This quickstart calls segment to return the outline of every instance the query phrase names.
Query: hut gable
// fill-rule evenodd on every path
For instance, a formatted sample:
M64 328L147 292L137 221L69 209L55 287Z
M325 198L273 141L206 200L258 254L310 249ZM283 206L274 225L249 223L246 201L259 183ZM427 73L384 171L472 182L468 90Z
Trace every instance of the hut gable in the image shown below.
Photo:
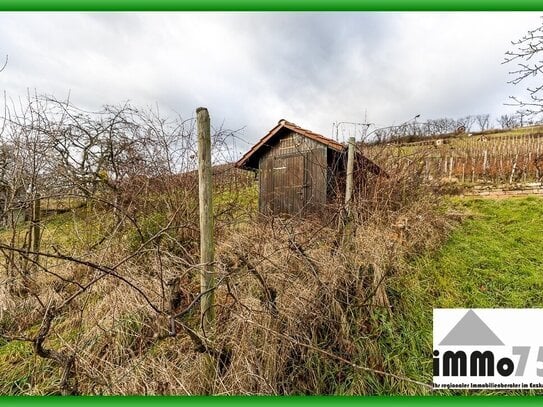
M337 152L342 152L345 148L342 144L321 135L300 127L293 123L283 119L278 122L277 126L272 129L239 160L236 164L237 168L242 168L250 170L255 170L259 169L259 160L262 154L266 153L273 147L277 145L278 141L282 139L286 136L298 135L298 137L293 137L291 148L302 148L295 143L301 140L311 140L318 144L325 146ZM283 149L288 145L289 141L283 141ZM303 147L311 145L308 141ZM287 140L290 138L286 137Z

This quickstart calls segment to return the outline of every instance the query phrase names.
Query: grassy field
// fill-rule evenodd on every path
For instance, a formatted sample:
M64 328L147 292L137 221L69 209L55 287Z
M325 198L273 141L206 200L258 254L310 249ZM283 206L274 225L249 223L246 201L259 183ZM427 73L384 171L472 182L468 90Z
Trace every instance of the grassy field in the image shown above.
M445 246L435 256L419 259L415 268L421 272L419 280L432 289L435 307L543 307L543 223L543 199L532 197L521 199L494 200L476 199L455 199L453 204L473 217L464 222L461 228L454 232Z
M522 308L543 307L543 206L543 198L527 197L529 198L496 200L453 198L450 204L454 210L460 210L468 217L451 235L445 244L436 253L429 253L413 261L406 272L393 280L390 289L395 307L393 318L383 318L382 329L379 345L383 353L389 356L387 366L389 371L401 371L407 377L426 382L431 382L432 308L490 308L497 307ZM379 386L378 391L397 392L397 382L394 388L391 384ZM419 393L415 386L408 386L403 390L409 393Z

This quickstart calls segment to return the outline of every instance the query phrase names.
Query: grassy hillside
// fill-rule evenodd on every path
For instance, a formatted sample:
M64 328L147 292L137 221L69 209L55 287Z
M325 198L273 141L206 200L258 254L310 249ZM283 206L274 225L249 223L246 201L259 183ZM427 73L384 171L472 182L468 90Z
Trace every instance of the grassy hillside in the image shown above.
M521 199L495 200L456 200L455 205L473 215L451 237L448 243L441 249L436 258L423 258L416 264L432 281L435 292L439 294L436 299L436 305L442 307L543 307L543 221L543 199L532 197Z
M467 218L450 236L446 243L438 250L415 259L404 274L391 281L390 289L395 305L394 318L386 319L380 344L383 352L389 356L390 368L398 370L400 366L406 376L427 382L431 380L432 308L498 308L503 307L520 308L543 307L543 206L543 198L528 197L520 199L495 200L471 199L454 199L451 203L452 209L461 211ZM384 390L394 391L392 387Z
M537 135L543 133L543 125L534 125L532 126L519 127L511 129L491 129L483 131L474 132L456 133L437 134L429 136L403 136L394 140L394 144L399 144L403 146L410 146L414 147L420 145L434 144L435 140L440 140L445 141L446 144L455 144L462 140L473 138L474 139L484 138L497 140L497 139L521 137L524 136ZM377 146L379 143L375 143Z
M398 212L375 212L358 225L351 242L338 248L334 223L322 223L312 220L275 219L267 223L240 212L223 217L221 208L229 208L235 197L225 193L216 197L221 232L217 250L217 270L229 283L217 291L220 327L214 342L228 359L228 367L209 374L209 357L194 348L191 338L181 332L176 336L164 335L169 324L166 314L153 313L140 295L114 279L104 279L58 317L45 346L64 353L76 349L79 389L84 394L197 394L204 393L245 394L431 394L425 383L431 383L432 309L440 307L543 307L543 199L533 198L500 200L452 199L440 204L422 199L404 203ZM58 394L64 371L52 360L39 358L28 341L0 340L0 394ZM109 246L96 246L98 229L84 227L103 219L103 212L81 211L75 214L64 214L48 219L44 239L62 252L85 254L90 260L114 263L132 243L134 231L130 226L110 238ZM183 291L189 296L198 291L198 273L173 254L191 245L175 246L163 258L154 257L167 249L167 241L140 254L117 271L139 285L155 305L164 300L161 284L180 274ZM25 337L35 337L42 323L41 307L32 305L33 297L10 295L0 316L0 333L6 329ZM59 283L55 275L40 275L33 290L47 301L58 301L76 291L73 285ZM60 276L88 281L88 267L51 259L47 265ZM150 235L164 221L153 216L139 225ZM182 317L182 327L198 327L198 312L191 312ZM444 224L458 217L462 218L441 246ZM399 236L393 224L398 218L410 226ZM254 190L245 192L243 207L254 205Z
M364 152L371 158L386 168L395 160L401 159L418 162L419 166L418 170L426 181L435 183L440 182L454 183L464 186L471 186L480 184L503 185L517 184L531 182L541 182L543 175L543 128L540 126L515 129L497 133L490 132L469 134L438 136L414 142L395 142L364 147Z

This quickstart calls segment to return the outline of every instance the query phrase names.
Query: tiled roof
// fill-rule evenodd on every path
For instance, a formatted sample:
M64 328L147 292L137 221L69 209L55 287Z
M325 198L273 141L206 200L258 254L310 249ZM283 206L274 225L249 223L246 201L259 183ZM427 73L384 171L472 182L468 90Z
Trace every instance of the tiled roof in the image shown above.
M344 150L345 146L342 144L326 137L306 129L304 129L293 123L283 119L279 121L277 126L272 129L257 143L236 163L236 167L245 167L249 159L264 146L277 134L284 128L288 129L327 146L331 149L340 152Z

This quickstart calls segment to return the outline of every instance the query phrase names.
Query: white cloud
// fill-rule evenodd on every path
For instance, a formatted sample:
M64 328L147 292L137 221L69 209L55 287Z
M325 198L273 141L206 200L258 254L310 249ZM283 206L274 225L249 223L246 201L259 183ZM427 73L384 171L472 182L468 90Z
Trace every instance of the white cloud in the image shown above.
M128 99L139 105L159 105L188 117L200 105L207 106L215 123L232 128L247 126L244 136L254 142L280 119L285 118L328 135L335 120L361 121L367 108L368 120L383 126L398 123L420 113L423 119L489 112L494 115L511 109L503 105L508 95L521 91L507 84L509 67L500 64L511 40L518 38L528 29L541 24L537 13L480 13L169 13L0 13L0 54L9 54L9 65L0 75L0 88L13 98L25 94L27 88L64 98L70 90L73 102L89 109L97 109L103 104L119 103Z

